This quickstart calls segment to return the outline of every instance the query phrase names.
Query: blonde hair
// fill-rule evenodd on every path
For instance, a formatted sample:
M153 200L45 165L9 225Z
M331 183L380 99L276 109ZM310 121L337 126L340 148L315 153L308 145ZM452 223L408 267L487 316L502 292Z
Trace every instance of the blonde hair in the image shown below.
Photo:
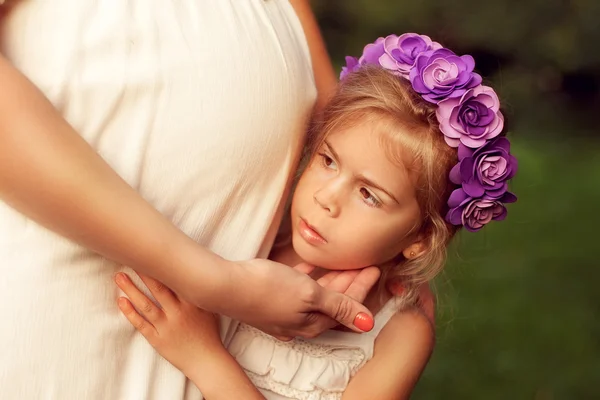
M373 121L381 132L390 160L400 162L407 168L414 187L421 214L421 223L409 234L415 234L425 242L425 252L409 260L401 254L385 265L380 266L382 271L379 289L382 294L388 284L398 282L404 289L401 296L405 303L416 303L419 285L430 281L441 271L446 260L446 247L458 228L447 223L444 218L447 211L446 203L453 188L448 176L451 169L457 162L457 151L445 143L435 115L435 105L425 101L412 89L410 82L378 67L364 66L359 70L348 75L340 84L337 91L319 116L315 118L310 130L304 160L308 160L330 133L364 121Z

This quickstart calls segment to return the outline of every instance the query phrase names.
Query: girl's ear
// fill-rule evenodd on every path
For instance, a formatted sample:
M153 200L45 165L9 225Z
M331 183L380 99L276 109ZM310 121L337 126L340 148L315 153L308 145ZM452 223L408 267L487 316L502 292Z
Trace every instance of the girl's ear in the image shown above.
M427 250L428 246L424 236L420 235L415 242L406 247L402 252L403 255L406 259L411 260L416 258L424 254Z

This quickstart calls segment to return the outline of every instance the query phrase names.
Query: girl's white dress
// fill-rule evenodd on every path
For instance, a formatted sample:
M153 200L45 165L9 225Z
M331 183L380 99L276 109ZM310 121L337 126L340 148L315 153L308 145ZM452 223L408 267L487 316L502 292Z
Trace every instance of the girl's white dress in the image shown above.
M59 111L113 168L149 202L193 239L230 260L267 256L279 223L285 191L294 172L308 117L316 96L308 48L302 28L288 0L20 0L0 26L0 50L45 93ZM115 307L119 292L113 281L114 272L125 269L43 228L0 201L0 397L4 399L97 399L156 400L201 399L199 391L176 369L160 357ZM222 334L227 343L237 326L226 321Z
M350 380L366 362L372 358L375 339L383 328L398 309L398 302L392 297L375 316L375 325L372 331L362 334L331 330L314 339L298 339L288 342L282 342L248 325L240 324L228 348L254 384L258 387L267 400L340 400Z

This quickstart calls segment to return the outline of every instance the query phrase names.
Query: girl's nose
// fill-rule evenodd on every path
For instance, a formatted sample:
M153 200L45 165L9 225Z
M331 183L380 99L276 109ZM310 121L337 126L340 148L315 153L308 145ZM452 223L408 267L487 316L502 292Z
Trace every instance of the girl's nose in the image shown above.
M336 193L330 188L324 188L314 193L313 198L315 203L319 206L331 217L338 217L340 210L340 208Z

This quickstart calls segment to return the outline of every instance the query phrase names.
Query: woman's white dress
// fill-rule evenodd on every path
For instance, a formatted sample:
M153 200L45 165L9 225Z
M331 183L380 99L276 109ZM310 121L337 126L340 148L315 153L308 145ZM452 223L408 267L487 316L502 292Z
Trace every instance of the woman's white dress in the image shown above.
M316 93L307 44L300 23L287 0L21 0L0 26L1 51L45 93L64 117L132 187L189 236L228 259L245 259L267 255L280 219L284 194L293 172ZM200 393L184 376L155 352L118 311L115 303L119 293L112 280L115 271L125 269L41 227L0 201L0 397L8 399L201 399ZM226 342L237 327L227 322L222 332Z

